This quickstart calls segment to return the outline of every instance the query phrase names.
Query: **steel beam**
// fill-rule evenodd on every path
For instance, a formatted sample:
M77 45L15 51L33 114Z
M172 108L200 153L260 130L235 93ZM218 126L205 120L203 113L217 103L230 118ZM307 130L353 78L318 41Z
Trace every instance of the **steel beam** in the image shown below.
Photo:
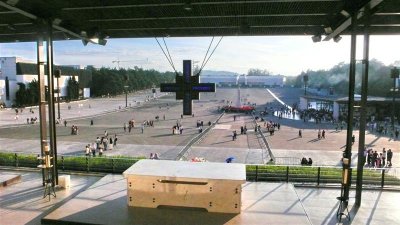
M350 63L349 76L349 85L348 102L347 125L346 148L343 157L348 159L348 165L351 166L352 147L353 141L352 143L353 130L354 98L355 81L356 59L356 34L357 20L357 16L355 13L351 18L351 27L352 31L351 38ZM351 175L348 175L344 187L343 198L348 199L349 197L349 192L351 184Z
M48 74L47 78L48 84L48 108L49 128L50 150L50 154L53 158L52 159L52 184L53 188L58 182L57 154L56 132L55 117L54 91L54 82L53 59L53 46L52 31L53 31L50 21L47 28L46 42L47 46L46 45L47 57L47 70Z
M379 5L384 0L371 0L366 3L366 4L356 11L355 15L357 20L358 20L364 16L366 11L370 12L373 9ZM340 34L352 25L352 21L354 16L348 18L341 24L331 33L324 38L323 41L328 41Z
M38 74L39 92L39 110L40 132L41 155L41 157L44 157L45 153L45 148L47 145L47 136L46 115L46 111L45 88L45 82L44 78L45 74L44 64L45 66L44 47L44 36L43 32L38 34L37 43L37 70ZM45 184L45 173L43 168L42 170L42 181L43 187Z
M357 175L356 186L355 205L359 207L361 204L362 195L363 175L363 170L365 163L365 158L364 154L365 146L366 117L367 107L368 86L369 64L369 27L367 24L364 28L364 32L363 55L363 69L362 73L361 94L361 107L360 118L359 139L358 152Z

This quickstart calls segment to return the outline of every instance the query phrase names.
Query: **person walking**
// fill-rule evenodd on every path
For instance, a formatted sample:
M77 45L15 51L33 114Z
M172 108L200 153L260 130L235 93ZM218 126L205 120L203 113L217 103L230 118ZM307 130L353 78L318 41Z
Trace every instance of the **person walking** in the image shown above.
M300 128L298 134L301 139L302 137L302 130Z

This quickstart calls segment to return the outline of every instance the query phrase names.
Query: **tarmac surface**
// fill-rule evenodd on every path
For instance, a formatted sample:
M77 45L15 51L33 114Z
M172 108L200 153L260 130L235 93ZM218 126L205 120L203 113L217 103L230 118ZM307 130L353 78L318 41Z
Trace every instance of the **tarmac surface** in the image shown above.
M194 101L193 108L194 116L181 116L182 110L182 103L175 100L175 95L158 94L153 100L150 90L139 92L128 96L128 108L123 107L125 103L125 96L119 96L112 98L89 99L77 102L61 104L61 117L67 121L67 127L62 123L57 125L57 147L59 155L84 155L84 146L95 141L96 137L104 136L106 129L110 137L118 136L118 145L111 151L105 151L104 155L123 155L147 157L152 153L157 153L163 159L174 159L182 148L198 134L197 121L203 121L205 130L210 122L214 122L220 114L218 108L230 101L235 103L238 97L236 88L218 88L216 93L210 93L202 94L201 99ZM268 121L272 121L281 124L281 128L272 136L267 133L262 122L260 124L278 164L298 164L302 157L311 157L316 165L339 166L341 157L346 144L346 131L336 131L333 124L326 123L316 124L312 122L304 122L300 120L280 119L271 113L263 118ZM259 137L254 132L254 126L253 117L249 115L228 113L220 119L218 124L188 151L187 158L201 157L209 161L223 162L227 157L235 157L236 162L251 164L265 163L269 156ZM28 108L19 114L19 119L15 121L15 110L0 110L0 151L32 153L36 154L40 152L39 132L39 124L27 125L25 119L32 116ZM278 109L283 106L264 88L241 89L241 103L256 103L258 112L271 107ZM395 166L400 164L399 147L399 140L395 140L387 136L366 132L366 142L368 146L379 152L384 148L391 149L394 153L393 161ZM302 94L302 90L291 88L270 88L271 92L288 106L298 102L298 97ZM356 141L352 147L352 157L354 166L357 160L358 138L358 131L354 130ZM232 141L232 133L235 129L240 134L240 126L247 126L248 130L247 135L238 135L237 141ZM123 130L124 123L135 119L135 127L131 133ZM183 135L172 134L172 127L178 123L183 127ZM154 120L154 127L145 127L142 134L140 124L146 120ZM326 139L317 139L318 129L326 129ZM79 126L79 135L71 135L71 125ZM301 128L304 137L298 138L298 132ZM37 108L32 115L37 116ZM236 115L237 120L232 119ZM89 124L93 119L93 125ZM157 122L156 116L160 117Z
M197 122L204 121L204 128L208 128L208 121L213 122L220 116L218 108L228 101L236 102L237 96L237 89L217 89L217 93L203 94L200 101L194 101L194 117L188 116L181 117L182 103L175 100L175 95L158 95L156 99L150 99L151 92L147 91L133 94L128 97L128 108L123 107L125 103L125 95L114 98L92 99L70 103L61 105L61 117L67 121L66 128L62 123L57 126L57 142L58 152L62 155L84 155L84 146L94 141L97 136L103 136L105 129L111 137L118 136L118 144L113 150L105 151L105 155L147 156L151 153L158 152L161 159L174 159L182 148L191 140L198 135ZM21 182L3 188L0 192L0 224L40 224L41 218L73 219L75 215L81 218L103 218L109 214L110 209L120 208L126 211L126 185L122 184L121 176L115 175L102 177L71 174L71 189L56 189L57 198L44 198L40 172L13 171L6 168L7 173L18 173L22 175ZM338 224L336 213L338 206L336 197L340 195L340 189L304 188L285 183L248 182L244 185L242 214L238 216L227 215L210 215L210 224ZM279 164L298 164L301 157L312 157L315 165L340 165L340 160L346 138L346 131L335 131L333 125L326 123L318 124L288 119L279 119L272 115L267 115L265 119L281 123L281 128L272 137L266 132L263 123L259 123ZM268 154L259 137L254 131L254 121L251 115L227 113L220 120L203 138L192 146L187 153L187 159L202 157L209 161L222 162L228 157L235 157L235 163L262 164L268 159ZM29 109L24 109L16 121L14 110L0 110L0 152L40 153L39 128L37 124L25 124L27 118L38 114L34 107L34 113L29 113ZM350 193L350 205L351 221L343 220L344 224L399 224L400 218L395 212L400 209L397 202L400 198L399 192L377 191L363 191L363 206L357 210L353 207L354 192ZM258 110L263 110L267 107L281 107L280 103L264 88L241 89L242 102L256 103ZM399 140L394 140L387 136L367 132L366 143L379 153L383 147L394 150L394 166L400 165ZM204 218L204 213L168 210L168 214L157 214L160 212L146 212L156 218L176 220L180 216L190 222L184 224L199 224L193 218ZM302 90L281 88L272 88L271 91L287 105L297 102ZM122 125L132 119L136 120L136 125L132 132L124 132ZM240 134L240 127L245 125L248 129L247 135L239 135L236 141L231 140L234 129ZM69 216L58 213L57 208L71 206L78 204L81 208L70 208L65 213L72 212ZM172 127L178 122L184 127L183 134L172 134ZM154 127L145 127L142 134L140 124L146 120L154 120ZM318 129L326 129L326 139L316 139ZM79 135L70 134L72 124L79 126ZM357 138L353 147L353 166L357 158L356 150L358 143ZM100 185L108 179L113 179L110 189L101 189L108 185ZM400 177L395 168L390 168L388 172ZM303 130L303 138L298 138L298 129ZM162 219L150 224L165 224ZM84 210L87 214L73 212L77 210ZM358 138L358 131L353 132ZM95 125L89 124L92 119Z

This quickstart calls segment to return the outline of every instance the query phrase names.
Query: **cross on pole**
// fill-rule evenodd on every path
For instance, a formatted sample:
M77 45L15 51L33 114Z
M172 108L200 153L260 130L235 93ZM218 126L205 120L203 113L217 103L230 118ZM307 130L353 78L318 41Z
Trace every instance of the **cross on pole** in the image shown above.
M215 92L215 83L199 83L199 75L192 76L192 60L183 60L183 76L176 75L176 83L166 83L160 85L160 92L176 92L176 100L183 100L183 115L192 115L192 100L199 100L199 92Z

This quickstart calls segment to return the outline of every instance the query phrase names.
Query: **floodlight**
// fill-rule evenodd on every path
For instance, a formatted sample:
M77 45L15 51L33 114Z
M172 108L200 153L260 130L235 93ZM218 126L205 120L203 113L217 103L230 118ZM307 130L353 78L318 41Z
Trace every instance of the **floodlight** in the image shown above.
M192 6L190 2L186 2L188 3L185 3L183 8L187 11L191 11L192 10Z
M313 37L312 35L312 40L314 43L319 42L323 39L322 38L321 35L314 35Z
M345 10L343 10L339 13L341 14L345 17L347 18L351 15Z
M82 42L85 47L88 43L88 40L84 39L82 39Z
M333 31L331 27L325 27L324 30L326 34L331 34Z
M334 42L338 43L338 41L339 43L342 38L342 37L338 35L333 38Z

